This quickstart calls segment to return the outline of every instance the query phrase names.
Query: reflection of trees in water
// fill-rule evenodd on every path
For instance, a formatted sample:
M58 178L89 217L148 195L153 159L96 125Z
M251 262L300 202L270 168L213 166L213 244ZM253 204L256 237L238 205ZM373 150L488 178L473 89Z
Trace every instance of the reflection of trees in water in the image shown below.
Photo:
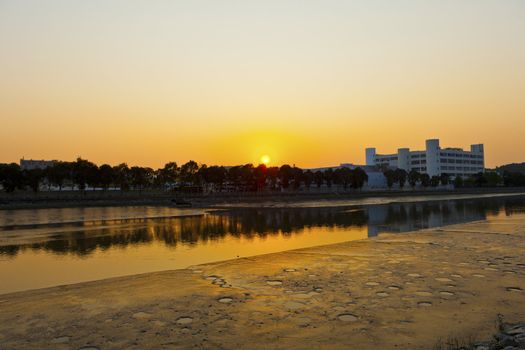
M211 213L206 215L174 218L140 219L112 221L110 226L94 230L91 225L89 230L81 231L75 231L53 234L49 241L23 245L15 245L0 247L0 253L13 256L25 249L41 250L50 251L57 254L63 254L72 253L80 255L87 255L96 250L103 250L133 245L146 244L157 241L173 247L180 243L196 243L200 241L218 240L227 236L248 238L263 237L279 235L290 236L306 228L321 227L338 227L361 226L366 225L367 218L364 210L345 212L341 209L325 208L308 208L306 209L274 209L262 210L250 209ZM69 225L76 228L80 225ZM108 221L103 224L108 226Z
M463 200L413 203L398 203L386 205L376 205L350 210L346 208L299 208L277 209L242 209L211 213L206 215L174 218L120 220L97 223L102 227L98 228L90 222L83 225L89 229L77 231L82 224L60 226L61 228L72 227L71 231L54 233L47 242L0 247L0 254L14 256L19 252L26 249L50 251L57 254L73 253L81 256L89 255L92 251L146 244L156 241L163 242L166 246L174 247L181 243L195 243L202 241L218 240L227 236L249 238L282 235L290 236L305 229L319 227L337 228L360 227L368 225L370 235L374 235L381 231L399 232L483 219L489 214L498 214L502 208L507 213L519 211L524 212L524 200L517 199L506 199Z

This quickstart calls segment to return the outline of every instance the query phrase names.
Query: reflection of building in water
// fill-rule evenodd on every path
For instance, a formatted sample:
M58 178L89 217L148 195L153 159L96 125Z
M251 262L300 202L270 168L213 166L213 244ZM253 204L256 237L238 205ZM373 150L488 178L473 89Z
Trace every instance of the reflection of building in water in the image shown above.
M367 207L368 221L368 237L375 236L382 232L395 233L412 231L422 229L486 219L486 213L490 206L488 202L486 205L480 205L473 201L440 201L435 202L398 203L385 205L375 205Z
M249 239L256 237L261 238L279 235L284 236L292 236L313 228L328 228L341 234L346 234L353 228L361 228L368 227L368 236L375 236L382 232L402 232L485 219L488 214L498 214L503 207L507 213L525 210L523 199L485 198L465 200L404 203L397 203L359 207L245 209L216 212L197 216L111 220L58 224L43 224L15 226L0 226L0 234L8 232L7 237L13 237L0 242L0 254L15 256L18 252L26 249L50 251L59 254L89 255L96 250L161 242L167 246L174 247L180 244L190 245L233 237ZM27 234L30 229L36 229L39 235L30 235L33 240L29 239Z

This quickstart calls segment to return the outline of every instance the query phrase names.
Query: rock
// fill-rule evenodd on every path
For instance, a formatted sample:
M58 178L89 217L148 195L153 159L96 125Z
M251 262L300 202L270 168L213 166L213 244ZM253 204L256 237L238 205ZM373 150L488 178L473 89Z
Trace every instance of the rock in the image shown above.
M474 349L477 350L491 350L491 346L490 344L486 344L482 343L484 344L479 344L475 345Z
M61 337L57 337L52 340L52 343L56 344L65 343L69 342L70 338L69 336L59 336Z
M282 285L282 281L278 280L268 280L266 283L271 286L277 286Z
M218 299L218 302L221 303L229 303L233 301L233 299L229 297L225 297Z
M147 319L151 317L151 313L150 315L149 313L140 311L140 312L135 313L131 316L135 319L141 320L142 319Z
M424 301L416 303L419 305L417 306L428 307L432 306L432 303L428 301Z
M497 343L497 349L500 349L505 347L512 346L516 345L513 337L503 333L498 333L500 334L496 335Z
M525 348L525 333L521 333L523 334L516 335L514 338L515 343L519 346Z
M190 317L181 317L176 320L176 323L182 325L189 324L193 322L193 319Z
M344 322L354 322L358 320L358 317L352 314L340 314L338 317L338 319Z
M504 333L508 335L512 335L525 334L525 324L519 324L517 325L511 326L507 328L504 329Z

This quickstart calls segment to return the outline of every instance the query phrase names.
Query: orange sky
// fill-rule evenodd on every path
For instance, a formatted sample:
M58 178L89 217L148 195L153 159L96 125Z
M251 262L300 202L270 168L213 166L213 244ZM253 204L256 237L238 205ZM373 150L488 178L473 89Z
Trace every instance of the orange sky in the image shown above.
M28 1L0 0L0 162L18 161L19 157L70 160L80 156L102 164L123 162L157 167L171 160L181 163L190 159L209 164L237 164L257 161L267 153L275 164L288 163L307 168L345 162L364 163L364 147L375 146L379 152L394 152L400 147L423 149L426 138L441 138L441 145L468 148L471 143L485 143L487 166L525 160L525 1L460 1L302 1L126 1Z

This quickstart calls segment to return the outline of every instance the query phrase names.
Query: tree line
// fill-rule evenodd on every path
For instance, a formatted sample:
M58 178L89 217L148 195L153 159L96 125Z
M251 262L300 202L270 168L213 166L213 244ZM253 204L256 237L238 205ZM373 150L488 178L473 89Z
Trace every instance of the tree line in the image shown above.
M192 161L179 165L172 161L158 169L136 166L130 167L124 163L114 166L107 164L99 165L79 157L75 162L57 161L43 169L23 169L16 163L0 164L0 184L5 192L29 189L36 192L43 188L58 190L68 189L73 190L99 189L103 190L118 189L122 191L155 189L188 192L248 192L294 190L336 186L345 189L361 189L368 180L366 172L360 168L351 169L346 167L315 171L303 169L285 164L279 167L267 167L263 164L256 166L249 164L227 167L214 165L210 166ZM389 189L395 185L400 188L421 186L426 187L452 184L456 187L464 187L525 186L525 173L503 171L502 175L494 170L476 174L464 179L460 177L452 178L448 175L433 176L413 170L408 172L402 169L382 169Z
M337 185L345 189L361 189L369 177L362 168L351 169L344 167L333 170L317 171L306 170L285 164L279 167L267 167L263 164L256 166L249 164L230 167L200 164L192 160L179 166L176 162L170 162L158 169L136 166L130 167L124 163L114 166L107 164L99 165L84 159L79 158L73 162L57 161L45 168L23 169L16 163L0 164L0 184L6 192L29 189L36 192L43 188L59 190L67 189L74 190L99 189L103 190L118 189L122 191L156 189L191 192L264 191L296 190L306 188Z
M498 186L517 187L525 186L525 174L505 171L501 174L495 171L487 171L474 174L466 178L458 176L454 178L444 172L439 176L433 176L431 177L427 174L412 170L408 172L402 169L385 169L383 173L386 179L388 188L392 188L395 184L400 188L407 186L415 187L417 185L424 187L436 187L440 185L445 185L453 184L455 188L468 187L494 187Z

